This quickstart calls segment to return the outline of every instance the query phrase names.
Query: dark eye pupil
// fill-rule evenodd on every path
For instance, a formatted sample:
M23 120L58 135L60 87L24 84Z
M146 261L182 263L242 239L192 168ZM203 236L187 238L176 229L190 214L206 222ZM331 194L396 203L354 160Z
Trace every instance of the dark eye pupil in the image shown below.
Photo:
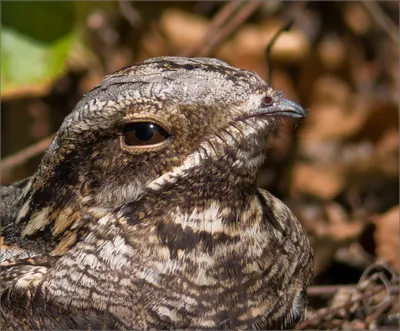
M149 122L136 122L127 124L124 129L123 136L125 145L130 146L152 145L160 143L166 140L170 135L163 129L159 126L153 123Z
M142 141L146 141L150 140L153 136L153 131L155 130L155 126L153 124L147 123L138 123L136 126L135 130L135 134L138 139Z

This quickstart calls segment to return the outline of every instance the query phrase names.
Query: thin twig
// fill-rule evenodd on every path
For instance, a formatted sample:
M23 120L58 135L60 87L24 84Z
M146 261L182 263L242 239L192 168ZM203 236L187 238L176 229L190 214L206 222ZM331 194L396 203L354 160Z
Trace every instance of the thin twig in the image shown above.
M219 34L216 34L214 38L207 44L205 46L201 53L202 56L207 56L213 53L218 46L225 40L231 36L239 26L245 22L248 17L254 13L262 4L262 2L256 1L246 3L243 7L227 24L226 26L221 29Z
M1 173L2 175L7 171L11 169L24 163L31 158L38 155L43 152L44 152L51 142L55 134L51 134L51 135L32 145L14 154L4 158L1 162Z
M272 82L272 70L273 66L271 61L270 54L272 47L275 43L277 39L283 32L288 31L289 31L294 22L294 18L293 20L288 21L283 27L279 29L275 35L272 38L268 44L265 50L267 64L268 72L268 81L267 81L270 85Z
M128 21L133 28L139 28L142 23L142 19L139 15L135 8L131 5L130 1L119 0L118 2L120 10L121 15Z
M314 286L310 286L307 290L307 295L310 296L331 296L335 294L340 289L353 289L357 287L357 284L352 284L350 285L328 285ZM395 293L400 291L400 288L397 286L385 286L381 285L376 287L382 289L380 290L387 289L391 291L389 292Z
M398 284L399 277L397 272L388 265L377 263L366 268L358 283L353 285L340 285L318 286L311 287L307 290L309 295L335 295L339 289L349 289L349 297L347 301L337 306L319 309L307 320L298 325L296 329L308 329L316 327L321 328L340 328L344 327L344 323L349 322L352 315L365 316L364 320L369 327L382 322L382 316L392 308L398 300L398 295L400 292L400 288ZM375 296L383 291L386 293L384 298ZM372 298L380 302L372 306ZM386 275L390 275L389 279Z
M195 55L208 56L214 52L216 48L222 44L227 38L232 35L235 31L262 3L258 1L252 1L246 3L235 1L227 4L219 11L212 21L204 38L201 43L188 50L185 50L180 53L181 56L186 56L190 57Z
M386 32L389 37L395 44L399 44L398 32L398 28L394 22L387 16L379 5L374 1L361 1L360 4L362 4L371 16L380 27Z
M195 55L199 53L201 49L215 34L226 22L242 4L241 2L234 1L228 3L222 7L219 11L214 17L210 24L209 23L208 29L201 43L196 45L190 49L185 50L180 53L181 56L190 57Z
M320 322L322 320L324 320L324 317L327 316L334 314L336 312L341 309L347 309L351 307L358 302L366 300L372 297L377 294L383 290L383 287L378 287L376 288L375 288L369 292L355 299L347 301L346 303L340 306L333 307L329 308L321 309L321 311L311 318L299 324L296 328L296 329L300 329L300 330L309 328L310 326Z

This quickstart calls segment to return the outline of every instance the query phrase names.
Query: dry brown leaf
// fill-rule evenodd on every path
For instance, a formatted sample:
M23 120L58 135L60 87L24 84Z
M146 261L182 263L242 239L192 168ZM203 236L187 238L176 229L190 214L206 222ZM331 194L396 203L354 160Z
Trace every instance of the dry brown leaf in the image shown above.
M372 159L374 162L373 164L374 168L390 176L397 177L398 179L399 171L399 131L396 129L388 129L386 133L385 132L383 136L377 143L374 151L374 155Z
M374 235L376 246L376 252L379 257L390 262L398 271L399 269L399 216L400 210L398 206L392 208L384 214L377 216L373 217L373 221L376 227Z
M317 52L320 59L325 68L332 70L336 70L343 65L346 57L346 48L344 42L337 36L328 36L322 40L317 49Z
M292 193L300 192L314 195L322 199L329 200L336 196L343 188L345 184L345 180L343 170L342 168L336 165L312 165L303 163L299 163L294 166L293 171Z
M310 53L311 44L309 39L304 32L293 26L289 31L282 32L271 48L271 59L275 62L279 62L288 64L293 63L298 63L307 58ZM273 19L269 18L259 25L262 43L262 51L265 52L265 48L278 31L285 25L285 21L278 19Z
M347 107L351 99L352 93L349 83L341 79L336 76L330 74L326 74L318 77L313 83L312 98L311 105L320 104L334 104L339 106L343 108Z
M282 28L284 24L282 21L271 19L270 22L259 25L246 24L238 30L236 34L231 41L224 43L218 52L217 57L223 58L232 65L256 71L259 73L265 72L265 53L266 47L270 42L278 30ZM294 63L298 63L308 56L310 49L310 43L305 34L301 31L293 29L287 32L283 32L275 42L271 49L271 58L274 63L280 62L285 64Z
M376 154L379 155L385 155L389 154L394 153L398 154L399 146L399 133L398 129L388 129L384 134L378 142L377 141L376 148Z
M366 101L355 96L352 92L349 84L338 78L332 75L324 75L315 81L313 89L314 89L309 115L310 120L306 121L301 133L309 139L317 140L336 139L342 139L356 134L363 126L367 117L369 109Z
M343 208L338 203L330 202L323 205L322 209L316 208L299 209L294 212L298 215L307 232L310 236L315 255L315 269L318 276L329 268L336 257L339 250L349 246L356 241L364 225L360 220L352 220Z
M333 104L321 104L319 105L311 106L312 112L315 117L313 121L305 122L304 133L308 139L344 139L352 136L359 131L363 124L365 119L365 111L361 109L353 108L352 111L348 112L341 107Z
M232 45L236 52L231 54L231 58L237 52L241 55L260 57L264 56L265 52L265 46L269 38L272 38L272 34L263 35L261 31L258 26L247 24L240 29L237 33L237 35L233 38Z
M208 25L208 21L201 16L190 14L190 13L175 9L168 9L164 11L160 21L160 25L167 37L169 42L178 50L189 49L202 42L207 30Z
M359 234L363 227L362 223L354 220L350 221L348 216L340 205L336 203L331 202L325 205L325 211L327 215L328 221L328 230L331 236L338 240L344 241L350 239L355 239Z
M252 56L256 56L261 58L265 56L265 49L276 33L283 25L282 23L279 24L275 23L272 25L263 25L260 27L248 25L239 30L235 39L234 40L234 45L238 52ZM309 54L310 48L310 43L304 33L293 28L292 30L282 33L272 46L271 51L271 60L287 63L297 63L304 59Z
M387 131L393 129L399 130L399 120L398 105L375 97L375 98L372 97L367 100L368 103L367 108L367 116L365 122L361 131L360 136L364 137L374 142L379 140L383 135Z
M361 270L364 269L375 261L372 256L366 252L364 248L357 242L354 242L347 247L343 247L338 250L335 255L335 260ZM356 234L357 238L359 233Z
M306 58L309 54L310 50L310 42L303 32L296 30L290 30L290 31L282 33L271 48L271 60L276 61L283 62L287 64L291 63L291 64L300 62Z
M354 2L345 3L345 7L343 11L344 19L345 22L351 30L355 33L359 35L363 35L370 31L372 27L372 21L370 16L366 10L361 4Z
M349 322L345 322L344 321L342 330L366 330L367 328L367 323L358 319L355 319L355 320Z

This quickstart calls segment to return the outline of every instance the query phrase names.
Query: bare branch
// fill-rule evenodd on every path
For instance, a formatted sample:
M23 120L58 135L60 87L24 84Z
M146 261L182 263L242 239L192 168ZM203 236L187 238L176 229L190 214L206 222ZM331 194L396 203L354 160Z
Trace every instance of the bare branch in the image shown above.
M55 134L51 134L51 135L32 145L14 154L4 158L1 162L1 174L2 176L8 171L17 166L24 164L28 160L35 156L36 156L45 151L51 142Z
M120 10L121 15L128 21L133 28L139 28L142 23L142 19L135 8L131 5L130 1L119 0L118 2Z
M232 35L243 22L262 5L262 2L257 1L253 1L245 3L237 1L233 2L229 2L219 11L210 24L209 28L202 42L191 49L183 51L180 55L189 57L195 55L208 56L214 52L222 43Z
M397 45L399 45L398 28L394 22L387 16L379 5L374 1L361 1L360 4L364 6L364 7L375 21L387 34L392 41Z

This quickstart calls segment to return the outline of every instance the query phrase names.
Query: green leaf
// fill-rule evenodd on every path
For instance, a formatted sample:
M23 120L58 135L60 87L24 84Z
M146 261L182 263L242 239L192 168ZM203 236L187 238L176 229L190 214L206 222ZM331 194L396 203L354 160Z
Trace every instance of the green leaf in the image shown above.
M2 2L1 23L1 95L20 89L24 90L32 88L37 88L44 84L48 84L62 72L74 37L74 21L73 2L48 2L40 1L10 2Z

